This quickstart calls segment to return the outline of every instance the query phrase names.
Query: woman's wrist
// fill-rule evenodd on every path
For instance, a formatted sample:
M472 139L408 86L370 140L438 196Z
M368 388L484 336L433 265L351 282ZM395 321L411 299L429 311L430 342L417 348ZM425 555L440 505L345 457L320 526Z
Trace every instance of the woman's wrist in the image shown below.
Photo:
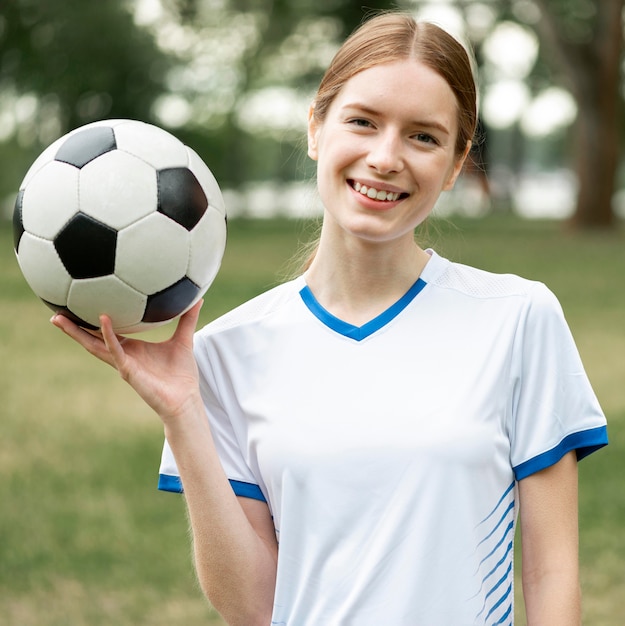
M174 432L180 432L184 430L207 424L205 409L199 392L189 395L175 410L165 413L161 413L159 418L163 421L166 437L169 431Z

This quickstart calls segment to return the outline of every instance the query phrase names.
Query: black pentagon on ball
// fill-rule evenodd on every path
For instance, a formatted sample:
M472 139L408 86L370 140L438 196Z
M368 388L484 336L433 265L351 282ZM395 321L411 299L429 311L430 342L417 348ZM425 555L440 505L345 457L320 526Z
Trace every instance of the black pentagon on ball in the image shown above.
M55 160L67 163L80 169L85 165L96 158L112 150L116 149L116 141L113 128L101 126L85 129L70 136L60 147L55 156Z
M208 201L204 192L196 177L189 169L184 167L163 169L157 172L158 198L158 206L157 210L184 227L188 230L192 230L204 214L208 206Z
M13 215L13 227L14 249L17 251L22 236L25 230L23 225L22 216L22 208L24 191L20 190L17 195Z
M164 290L149 296L143 317L141 322L153 323L167 321L177 316L190 305L200 292L200 287L187 277L185 277Z
M65 225L55 238L54 246L63 264L70 275L75 279L86 279L110 274L114 272L117 237L117 231L110 227L87 215L79 212Z
M75 314L66 306L58 305L42 299L45 304L56 313L64 316L68 318L78 325L84 328L92 330L97 330L99 327L93 325L87 322L79 317Z

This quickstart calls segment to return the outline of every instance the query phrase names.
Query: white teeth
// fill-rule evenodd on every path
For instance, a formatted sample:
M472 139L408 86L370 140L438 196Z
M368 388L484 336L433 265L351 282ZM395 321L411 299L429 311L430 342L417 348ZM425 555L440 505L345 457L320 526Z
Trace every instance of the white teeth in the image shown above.
M372 199L376 199L380 201L396 201L399 197L400 194L396 192L389 192L382 190L378 190L374 188L365 186L358 182L354 182L353 186L355 190L364 195Z

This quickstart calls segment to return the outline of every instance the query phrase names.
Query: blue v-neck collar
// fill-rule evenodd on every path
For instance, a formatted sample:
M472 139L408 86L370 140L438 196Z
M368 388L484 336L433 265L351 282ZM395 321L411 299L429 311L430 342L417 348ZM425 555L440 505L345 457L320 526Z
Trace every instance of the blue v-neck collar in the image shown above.
M423 279L419 278L406 293L395 303L375 318L361 326L355 326L336 317L324 308L316 299L309 287L305 285L299 292L302 299L309 310L325 325L339 334L357 341L362 341L392 321L408 306L427 284Z

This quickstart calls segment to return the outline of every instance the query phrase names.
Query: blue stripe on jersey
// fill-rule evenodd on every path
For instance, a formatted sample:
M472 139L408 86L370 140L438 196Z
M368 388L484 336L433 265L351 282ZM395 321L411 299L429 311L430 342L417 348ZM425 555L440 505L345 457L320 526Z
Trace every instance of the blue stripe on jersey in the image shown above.
M494 515L499 507L503 502L506 497L514 488L515 483L513 481L503 494L500 499L495 506L495 508L482 520L478 526L484 524L490 517Z
M172 492L177 493L183 493L183 489L181 481L179 477L177 476L163 474L159 474L158 489L160 490Z
M512 611L513 553L513 544L515 509L514 481L505 491L491 512L475 528L480 530L482 538L478 543L477 550L484 553L478 565L476 574L481 578L478 593L483 593L484 600L481 610L476 616L475 624L491 624L494 618L497 624L507 624Z
M512 624L512 622L507 622L508 619L511 619L512 608L512 604L511 602L508 606L506 611L502 616L495 624L496 625L502 625L506 623Z
M516 480L518 481L555 464L566 454L575 449L578 461L604 446L608 444L607 431L607 426L603 426L574 433L564 438L557 446L522 463L513 468Z
M508 506L503 512L500 518L497 523L491 531L482 539L478 545L480 545L492 537L499 528L506 520L506 518L510 512L514 510L514 501L511 501ZM512 520L509 525L513 525Z
M258 486L254 484L235 480L229 480L234 492L237 496L250 498L266 502L266 500ZM159 474L158 489L175 493L184 493L180 477L171 475Z
M509 615L511 611L512 603L510 599L511 594L512 590L512 583L510 583L506 589L505 592L498 601L491 609L486 617L487 619L490 618L494 611L498 609L504 602L508 601L507 608L503 616L497 623L502 624L502 620L506 619Z
M300 296L310 311L325 325L336 332L354 340L360 341L368 337L389 323L405 309L427 284L423 279L419 278L412 286L404 296L382 313L362 326L356 326L343 321L328 312L317 300L307 285L300 290Z
M267 502L259 486L255 484L234 480L229 480L229 481L236 495L240 497L244 497L258 500L263 502Z

